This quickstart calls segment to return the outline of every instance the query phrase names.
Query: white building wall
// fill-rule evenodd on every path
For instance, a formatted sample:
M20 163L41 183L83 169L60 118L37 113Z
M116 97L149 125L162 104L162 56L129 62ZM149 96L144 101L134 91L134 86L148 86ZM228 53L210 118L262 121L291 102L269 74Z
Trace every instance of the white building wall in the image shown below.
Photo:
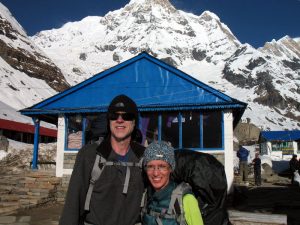
M293 141L293 144L294 154L297 154L298 145L296 141Z
M65 119L63 115L59 115L58 120L58 126L57 131L58 129L57 136L57 146L56 165L56 177L62 177L63 175L63 166L64 158L65 134Z
M271 142L267 142L267 147L268 155L271 155L272 153L272 143Z
M234 164L233 159L234 161L233 151L234 153L233 144L233 119L232 112L228 110L224 112L224 164L226 176L227 177L228 191L229 193L233 191L234 169Z
M284 160L289 160L291 157L291 155L283 155L282 151L272 151L272 142L268 141L269 142L264 143L267 147L268 151L268 155L272 157L276 157ZM292 143L294 154L297 154L297 142L293 141Z

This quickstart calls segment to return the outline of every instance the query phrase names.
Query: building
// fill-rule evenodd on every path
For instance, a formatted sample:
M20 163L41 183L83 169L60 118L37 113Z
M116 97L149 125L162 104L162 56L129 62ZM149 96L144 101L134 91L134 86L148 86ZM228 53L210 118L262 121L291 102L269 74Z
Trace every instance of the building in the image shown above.
M290 159L292 154L300 154L300 130L293 130L291 131L263 131L261 132L259 137L260 149L262 155L276 156L281 158L284 159Z
M16 141L33 144L34 140L35 126L31 124L15 121L0 118L0 135L6 136L5 137ZM40 142L44 143L55 142L56 140L57 134L57 130L52 128L40 127L39 140Z
M207 152L214 155L224 164L229 185L233 180L233 129L240 119L246 107L246 104L230 97L197 80L181 71L144 52L120 64L100 73L69 89L26 109L21 110L22 114L32 117L38 126L40 120L56 123L58 128L56 174L59 178L64 175L71 174L73 165L68 162L75 157L80 147L90 141L93 125L106 121L105 113L110 102L117 95L124 94L133 99L137 104L139 112L139 127L143 135L143 143L145 144L157 139L168 141L177 149L187 148L197 151ZM38 153L38 143L35 143L33 165L35 169Z

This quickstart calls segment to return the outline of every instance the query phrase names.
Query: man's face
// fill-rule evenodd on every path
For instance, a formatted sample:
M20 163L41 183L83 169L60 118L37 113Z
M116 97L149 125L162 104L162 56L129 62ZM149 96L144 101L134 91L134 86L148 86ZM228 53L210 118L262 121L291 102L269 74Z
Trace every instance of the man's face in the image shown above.
M118 112L110 114L109 113L110 129L112 137L113 138L118 141L126 140L127 138L131 137L131 133L133 132L135 124L134 115L129 113L121 112Z

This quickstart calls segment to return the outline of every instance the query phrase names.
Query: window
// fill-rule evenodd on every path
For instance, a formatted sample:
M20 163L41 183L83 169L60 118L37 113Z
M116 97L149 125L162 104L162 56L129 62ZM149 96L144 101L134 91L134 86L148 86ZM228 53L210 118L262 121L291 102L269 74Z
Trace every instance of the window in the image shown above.
M262 143L260 143L260 147L261 155L265 155L264 154L268 155L268 147L266 142Z
M182 115L182 146L185 148L199 148L200 146L200 113L198 112L183 112Z
M161 139L165 141L170 143L172 147L177 148L179 147L179 130L178 113L168 112L164 113L162 115Z
M203 148L221 148L222 146L222 112L206 112L204 113L203 114L203 121L202 119L203 127Z
M72 115L67 118L67 142L66 147L67 145L67 149L80 149L82 146L82 117L78 115Z
M157 112L145 112L140 114L139 127L143 137L142 144L146 146L156 140L162 140L170 143L175 149L179 148L202 149L219 149L223 148L223 115L221 111L206 111L208 112L186 111L180 112L165 112L161 113ZM67 117L66 140L66 149L71 150L77 150L87 143L92 143L105 136L107 132L107 121L105 113L95 113L86 115L83 117L80 115L71 115Z
M294 142L272 142L272 151L282 151L282 154L285 155L290 155L294 154L293 143Z
M223 115L222 111L196 112L198 111L185 111L181 112L173 112L153 113L144 113L141 115L140 126L141 131L146 142L143 142L146 146L154 140L161 140L169 142L174 148L182 148L205 149L219 149L223 148Z
M155 140L158 140L158 114L156 113L143 113L140 118L140 129L143 136L143 139L142 144L144 144L146 146Z

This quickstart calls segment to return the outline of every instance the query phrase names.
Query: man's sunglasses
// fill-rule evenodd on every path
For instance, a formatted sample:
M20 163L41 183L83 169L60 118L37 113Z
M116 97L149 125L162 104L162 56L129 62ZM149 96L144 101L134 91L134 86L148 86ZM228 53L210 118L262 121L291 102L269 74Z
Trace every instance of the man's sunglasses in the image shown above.
M116 120L120 117L119 116L125 121L133 121L135 119L135 115L132 113L109 113L108 116L109 120Z

